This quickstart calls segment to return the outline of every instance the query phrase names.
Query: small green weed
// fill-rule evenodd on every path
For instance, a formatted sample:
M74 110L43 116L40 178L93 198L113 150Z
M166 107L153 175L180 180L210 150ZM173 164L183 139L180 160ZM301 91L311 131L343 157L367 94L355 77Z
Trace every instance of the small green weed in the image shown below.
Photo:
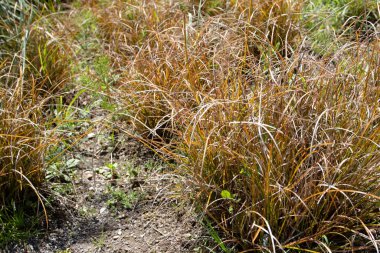
M107 179L116 179L118 172L117 167L118 169L118 164L116 163L108 163L103 166L104 167L97 168L96 167L95 172L103 176Z
M358 1L346 0L327 1L319 0L308 0L303 11L303 22L304 26L307 30L307 35L311 40L312 49L319 55L326 55L337 51L342 46L349 41L364 40L372 39L373 35L377 33L375 27L380 17L380 13L375 0Z
M138 192L132 190L127 192L126 191L125 189L118 187L107 186L107 190L109 197L107 201L107 206L112 210L116 210L121 208L124 209L131 209L136 204L140 197Z
M107 237L103 230L100 236L97 236L99 237L93 239L93 242L94 246L98 249L103 249L101 248L105 247L106 243L106 239Z
M72 181L72 179L76 174L76 168L80 161L81 160L74 158L72 158L65 161L60 161L52 164L47 168L46 173L46 179L52 182L65 182L67 183Z
M75 17L75 21L74 21L80 28L78 33L76 37L77 40L81 42L85 42L82 44L83 49L88 50L95 49L99 48L99 43L96 43L96 36L92 36L97 32L97 21L96 17L90 9L84 8L79 11Z
M54 253L73 253L70 248L66 248L68 249L60 250Z
M108 163L104 166L95 170L95 171L110 180L111 184L107 186L107 194L108 196L107 205L111 210L115 211L119 209L131 209L138 201L142 197L142 193L132 190L127 190L117 185L116 180L120 177L126 177L132 180L138 175L139 171L132 162L121 165L114 163Z
M213 226L209 219L205 218L206 226L210 235L222 252L226 253L230 253L235 252L227 246L225 244L221 238L220 237L218 232Z
M73 185L73 181L77 175L77 166L81 160L74 158L68 159L66 160L61 158L56 162L54 162L49 165L46 170L46 180L50 183L52 191L53 191L62 195L68 195L73 193L74 189Z
M11 243L19 243L24 242L31 238L35 237L39 235L40 224L41 218L41 214L36 213L32 210L38 210L34 203L31 202L25 203L22 205L12 202L11 206L7 207L1 207L0 212L0 249Z
M86 206L82 206L79 210L79 214L83 217L93 217L97 215L98 214L98 210L95 208L88 207Z

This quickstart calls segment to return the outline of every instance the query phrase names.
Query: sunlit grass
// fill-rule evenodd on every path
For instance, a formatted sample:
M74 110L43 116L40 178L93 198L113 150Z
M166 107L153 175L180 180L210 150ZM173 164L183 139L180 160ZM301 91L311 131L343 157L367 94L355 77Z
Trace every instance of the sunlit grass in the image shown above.
M37 20L27 15L14 21L17 29L9 30L9 19L2 19L0 32L8 36L1 57L0 157L0 186L4 203L6 195L20 200L26 188L43 200L38 191L44 180L45 155L50 145L57 143L57 138L46 135L46 128L65 122L75 122L73 108L80 94L91 93L101 101L104 110L131 123L139 134L138 138L164 156L177 162L179 172L190 175L196 203L207 216L212 236L223 251L278 252L379 252L380 162L380 111L379 68L380 62L378 30L379 5L373 1L335 1L331 4L324 1L281 0L269 1L230 0L147 1L125 0L76 3L78 15L72 17L76 25L66 21L49 22L41 16ZM72 72L68 71L66 51L80 55L81 60L74 69L81 90L66 105L54 95L64 87ZM57 36L51 30L59 31L70 39L65 43ZM46 122L53 110L57 113L54 123ZM74 46L68 48L69 40L75 40ZM82 67L90 62L92 66Z
M380 100L378 63L380 59L378 44L371 41L354 41L334 51L330 58L317 59L307 47L308 30L302 27L300 16L304 3L300 1L283 1L255 3L248 1L235 1L231 4L197 1L170 5L161 1L128 4L116 3L103 12L99 10L99 23L111 52L119 52L114 64L125 67L121 74L119 100L124 103L132 122L141 135L152 140L152 145L162 152L175 158L184 172L192 175L198 202L227 239L223 245L232 245L237 249L248 249L259 252L286 252L307 250L315 252L378 250L379 245L374 232L378 227L379 184ZM123 13L133 13L133 18L116 15L121 9ZM107 18L111 12L116 19L111 23Z
M45 165L47 153L51 145L55 145L57 141L53 134L46 129L52 117L52 108L51 104L56 94L60 92L70 78L69 65L69 53L52 30L56 31L53 22L42 27L46 17L41 14L48 11L46 5L30 2L18 2L3 0L1 6L0 32L1 37L0 60L1 64L0 77L0 93L1 97L0 108L0 202L1 208L0 217L2 224L1 228L3 235L0 239L0 245L32 235L31 227L26 224L13 225L13 220L19 217L29 217L42 212L45 217L45 224L47 224L47 211L45 207L46 200L41 193L45 180ZM19 213L29 209L28 214L23 215ZM37 214L35 224L41 223ZM19 221L27 223L27 218Z

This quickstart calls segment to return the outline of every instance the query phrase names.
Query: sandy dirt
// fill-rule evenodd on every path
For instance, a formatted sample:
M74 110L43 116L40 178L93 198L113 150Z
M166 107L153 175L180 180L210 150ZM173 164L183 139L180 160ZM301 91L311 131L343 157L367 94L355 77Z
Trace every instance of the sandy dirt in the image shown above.
M134 138L121 132L116 132L105 127L92 128L90 133L88 123L86 127L78 128L78 133L86 133L85 137L66 154L64 160L72 160L77 163L73 169L72 182L52 182L50 187L58 186L69 188L68 193L58 193L61 191L51 190L53 202L49 217L50 223L48 232L24 245L16 245L3 252L52 253L131 252L205 252L201 245L205 239L204 232L193 207L185 196L187 192L183 188L185 178L172 173L174 167L166 164L156 157L153 152L140 143Z

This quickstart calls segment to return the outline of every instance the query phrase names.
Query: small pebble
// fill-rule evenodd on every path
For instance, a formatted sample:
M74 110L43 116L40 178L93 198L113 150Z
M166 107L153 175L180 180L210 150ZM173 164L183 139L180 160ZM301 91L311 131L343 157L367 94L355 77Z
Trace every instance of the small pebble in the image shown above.
M125 214L121 214L116 218L121 219L127 218L126 217L126 215Z
M84 171L83 177L87 180L89 181L92 180L93 176L93 172L91 171L86 171L85 173Z
M88 139L94 138L96 135L95 133L89 133L87 136Z

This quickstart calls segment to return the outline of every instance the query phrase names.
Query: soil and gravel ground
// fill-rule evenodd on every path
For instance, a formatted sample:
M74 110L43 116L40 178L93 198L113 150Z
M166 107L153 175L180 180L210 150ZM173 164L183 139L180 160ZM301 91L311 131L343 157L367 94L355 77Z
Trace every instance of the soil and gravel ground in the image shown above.
M172 173L168 165L162 162L148 149L134 139L122 133L118 134L110 144L109 133L103 128L99 128L88 134L79 145L66 155L76 162L73 184L56 184L66 188L70 193L63 196L56 192L55 201L55 208L50 217L50 229L42 238L33 240L27 245L13 247L7 252L55 252L68 253L103 252L200 252L204 232L191 205L179 196L184 192L178 187L182 180L186 179Z

